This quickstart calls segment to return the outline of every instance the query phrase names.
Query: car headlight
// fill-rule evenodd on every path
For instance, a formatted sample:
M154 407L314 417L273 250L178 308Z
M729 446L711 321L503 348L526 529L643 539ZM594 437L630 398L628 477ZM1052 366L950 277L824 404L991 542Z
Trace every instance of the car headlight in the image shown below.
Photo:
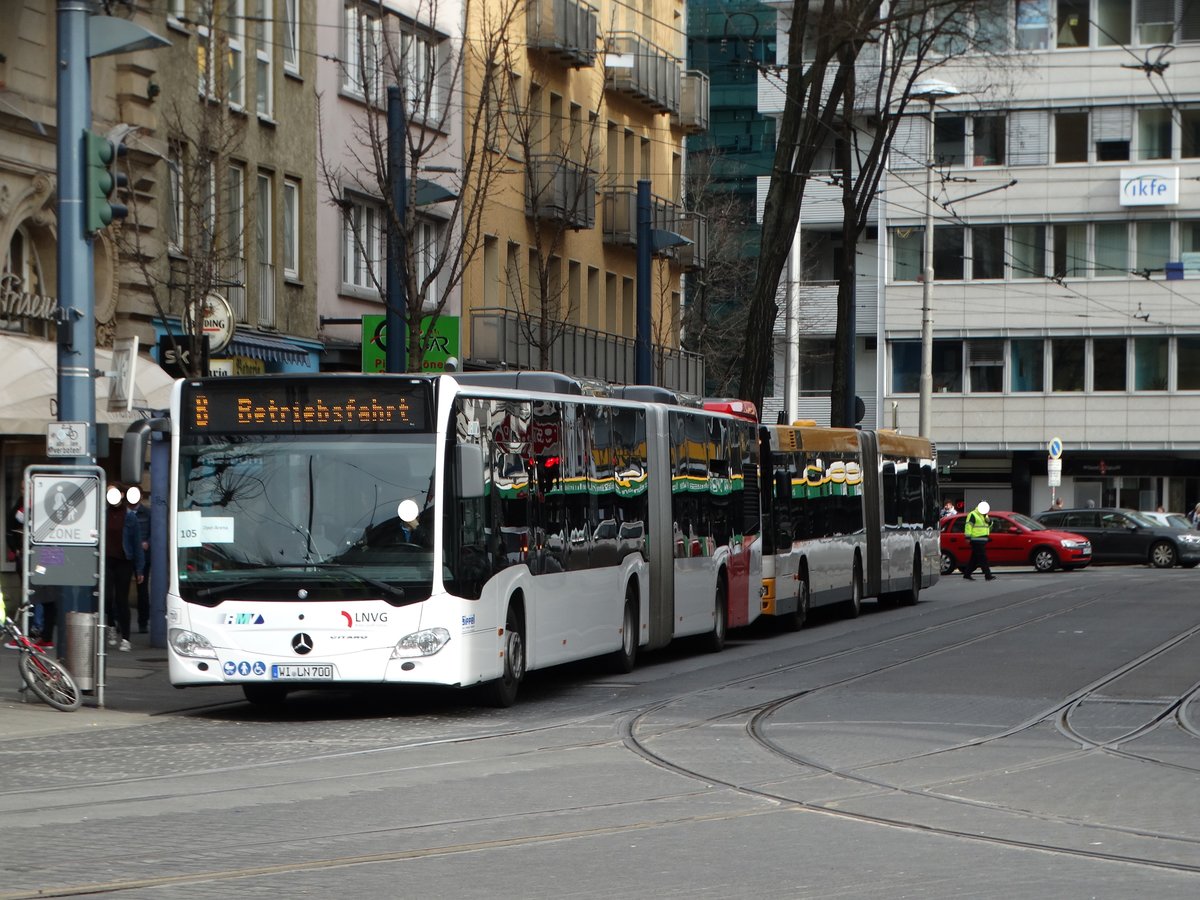
M169 641L173 649L180 655L190 657L216 659L217 653L210 641L197 633L185 629L171 628L169 632Z
M1180 536L1180 540L1189 544L1200 544L1200 535L1184 534Z
M1065 539L1060 541L1062 548L1071 549L1082 549L1089 546L1090 541L1080 541Z
M450 640L449 630L439 627L419 631L405 636L395 645L391 655L391 659L398 659L431 656L440 651Z

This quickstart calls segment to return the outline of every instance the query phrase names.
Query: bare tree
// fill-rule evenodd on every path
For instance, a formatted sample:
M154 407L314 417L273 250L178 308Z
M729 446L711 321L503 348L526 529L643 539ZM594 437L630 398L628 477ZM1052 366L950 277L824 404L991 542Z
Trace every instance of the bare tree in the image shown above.
M188 84L161 101L162 136L145 135L139 128L120 136L132 150L127 159L130 219L116 237L123 259L131 261L168 336L180 367L191 377L206 375L201 352L205 311L209 295L245 291L244 231L245 227L245 169L231 165L245 138L245 117L232 113L223 101L230 88L227 66L202 63L224 59L228 34L220 28L214 4L204 4L195 39L202 43L197 57L202 61L195 86ZM178 315L184 323L191 353L185 354L174 333L165 328L168 315Z
M879 185L890 148L916 82L931 69L987 42L988 35L973 29L977 11L998 4L951 0L908 0L887 5L881 0L795 0L791 11L784 108L778 128L772 175L763 215L761 254L747 317L741 377L741 395L761 404L773 360L772 341L778 284L799 219L804 190L810 174L833 146L843 197L844 266L839 274L838 324L833 377L835 424L842 424L845 391L854 391L846 376L851 341L848 332L853 301L855 250ZM868 132L862 130L867 120L875 123Z
M379 203L388 226L399 240L387 249L388 257L400 260L399 273L405 296L397 312L407 326L406 366L410 370L421 370L427 339L482 244L481 220L492 188L506 160L507 140L497 116L514 20L525 12L523 0L489 3L484 0L463 0L462 21L480 21L479 33L453 48L438 45L435 28L439 15L438 0L421 0L409 24L387 14L378 27L360 21L348 58L340 61L344 78L356 84L363 103L351 135L333 146L324 128L319 128L318 166L333 203L340 208L359 254L369 261L366 272L372 285L390 305L377 225L358 218L342 192L352 188ZM398 201L393 194L393 173L389 165L389 128L385 105L387 86L399 85L407 126L402 134L405 189ZM462 122L461 144L448 148L444 135L455 133ZM436 220L421 210L436 203ZM322 98L318 96L318 123L322 124ZM426 330L420 329L423 317L430 317Z

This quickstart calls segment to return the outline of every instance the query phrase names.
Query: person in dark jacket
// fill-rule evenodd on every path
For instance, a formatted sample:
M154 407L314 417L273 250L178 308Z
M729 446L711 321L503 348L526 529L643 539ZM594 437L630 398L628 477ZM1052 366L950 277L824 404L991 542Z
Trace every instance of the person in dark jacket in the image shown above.
M106 522L105 572L106 588L106 612L110 625L109 646L116 645L120 651L130 651L130 613L129 594L131 582L136 578L138 585L145 579L145 558L136 511L136 503L130 505L126 499L126 492L122 489L122 496L118 503L109 507Z

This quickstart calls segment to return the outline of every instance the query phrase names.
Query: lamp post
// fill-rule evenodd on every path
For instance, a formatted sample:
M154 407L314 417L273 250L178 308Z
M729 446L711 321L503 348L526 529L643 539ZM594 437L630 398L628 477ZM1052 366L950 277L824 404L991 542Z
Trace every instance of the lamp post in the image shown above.
M931 437L931 427L933 335L932 297L934 275L933 196L933 175L935 134L934 107L939 99L956 95L960 92L951 84L934 79L917 82L910 93L910 99L925 100L929 103L929 120L926 161L924 243L923 252L923 283L921 329L921 364L919 380L919 403L918 434L923 437Z

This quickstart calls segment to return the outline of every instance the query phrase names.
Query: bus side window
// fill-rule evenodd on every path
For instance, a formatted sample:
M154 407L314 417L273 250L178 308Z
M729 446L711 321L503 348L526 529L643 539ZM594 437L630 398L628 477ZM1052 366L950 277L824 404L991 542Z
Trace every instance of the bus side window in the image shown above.
M881 482L881 492L883 503L883 521L885 525L893 525L898 524L897 507L897 494L898 488L895 462L887 461L882 465Z

